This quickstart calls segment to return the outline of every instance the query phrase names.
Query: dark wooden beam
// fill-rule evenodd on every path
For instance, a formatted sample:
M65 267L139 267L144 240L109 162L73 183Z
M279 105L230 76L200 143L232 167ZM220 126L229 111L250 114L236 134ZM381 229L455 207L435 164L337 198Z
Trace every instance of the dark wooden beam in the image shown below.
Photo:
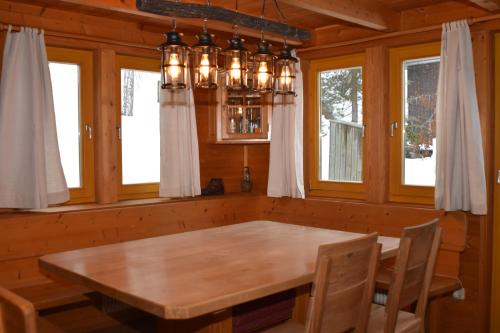
M281 23L237 12L222 7L203 5L205 4L185 3L163 0L137 0L136 5L138 10L150 13L171 17L207 19L221 21L232 24L236 23L240 26L280 35L289 38L304 40L310 40L310 32L306 30L294 27Z

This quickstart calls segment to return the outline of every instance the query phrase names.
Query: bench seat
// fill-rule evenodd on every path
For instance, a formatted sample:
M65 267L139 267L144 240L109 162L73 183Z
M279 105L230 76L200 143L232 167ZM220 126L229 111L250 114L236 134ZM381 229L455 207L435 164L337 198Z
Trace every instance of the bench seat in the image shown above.
M445 276L438 275L434 275L430 286L429 295L430 299L447 295L452 293L457 290L461 288L461 282L456 278ZM385 267L381 267L377 273L376 284L376 288L379 289L388 290L391 282L393 271Z
M31 302L37 311L54 308L70 304L87 301L90 299L84 295L91 291L87 288L76 285L62 284L55 282L46 282L44 283L38 284L16 288L11 290L16 294Z

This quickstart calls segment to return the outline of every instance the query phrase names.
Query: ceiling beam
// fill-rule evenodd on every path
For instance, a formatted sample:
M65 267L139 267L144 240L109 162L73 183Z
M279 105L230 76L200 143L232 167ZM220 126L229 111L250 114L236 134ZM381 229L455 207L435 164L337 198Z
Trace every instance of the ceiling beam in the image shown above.
M381 5L373 0L278 0L281 2L300 8L326 15L351 23L372 29L384 31L387 30L397 30L399 23L399 13Z
M472 3L476 4L476 5L485 9L489 11L496 11L500 9L500 0L468 0Z
M93 15L112 19L133 21L145 26L154 26L163 27L166 31L171 28L171 19L162 15L137 10L136 0L16 0L21 2L43 6L50 8L73 11L77 11L87 15ZM199 19L187 18L177 18L178 30L186 30L191 32L196 31L202 27L203 21ZM220 21L209 21L209 30L223 32L232 33L233 29L232 24ZM260 31L253 29L242 27L238 29L240 35L255 38L260 38ZM283 43L283 36L275 33L266 34L266 40ZM289 38L287 41L289 45L296 46L303 45L302 41L296 38Z
M306 40L310 39L310 32L306 30L290 26L286 24L262 18L241 13L221 7L195 3L183 3L174 1L162 0L136 0L137 10L169 17L174 17L202 19L206 18L210 20L216 20L244 27L253 29L259 31L269 32L281 35L287 38L292 38L302 40Z

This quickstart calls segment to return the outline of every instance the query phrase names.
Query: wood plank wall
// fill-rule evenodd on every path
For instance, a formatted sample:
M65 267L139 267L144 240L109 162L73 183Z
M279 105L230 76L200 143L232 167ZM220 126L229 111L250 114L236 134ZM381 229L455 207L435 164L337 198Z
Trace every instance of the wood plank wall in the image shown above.
M160 203L121 207L111 207L60 213L8 213L0 214L0 284L11 288L44 281L43 277L38 271L37 258L44 254L126 241L230 224L257 219L261 213L257 210L256 196L249 193L229 196L208 198L197 200L164 201Z
M362 203L310 198L305 201L282 199L270 199L257 195L237 195L202 200L171 202L125 207L102 208L75 212L43 214L27 213L0 213L0 284L11 286L40 278L35 260L40 254L178 232L263 218L287 222L357 231L377 230L388 235L398 235L401 227L425 221L434 216L443 217L445 222L445 247L440 255L439 271L447 273L458 273L466 288L466 301L458 301L448 298L433 306L432 317L440 319L434 322L433 332L486 332L489 300L490 217L480 218L462 214L444 215L429 208L387 204L387 170L381 162L367 167L372 189L367 203ZM0 22L41 27L47 29L90 36L100 36L120 41L156 45L163 40L154 28L132 22L126 22L111 18L89 16L74 12L51 9L44 10L38 6L0 0ZM209 142L209 120L214 98L209 92L197 91L195 96L199 140L202 184L206 184L211 177L223 177L227 192L238 192L243 164L243 145L216 145ZM482 113L481 118L487 155L491 161L493 110L491 104L492 94L488 87L491 82L486 73L490 70L492 51L488 49L492 31L500 29L500 23L494 22L474 26L476 55L481 58L478 64L478 91ZM440 30L424 33L318 51L312 51L302 55L306 72L308 59L368 51L376 77L387 77L387 49L391 47L439 40ZM479 15L476 8L452 7L446 2L436 14L425 9L419 13L405 12L406 28L439 23L443 20ZM60 37L47 37L48 45L81 48L102 52L157 57L155 52L107 43L76 40ZM254 193L265 194L269 159L269 145L248 145L248 161L254 182ZM378 137L384 130L387 120L383 115L387 107L387 86L374 83L377 94L372 95L373 103L380 112L372 112L377 129L367 129L367 137ZM344 28L338 31L327 30L317 36L317 43L328 43L332 38L353 39L368 35L365 31L353 28ZM371 147L382 156L387 156L387 148L378 141L379 147ZM101 200L106 203L116 200L116 193ZM492 180L492 170L488 164L488 179ZM461 255L456 254L462 245L465 249ZM112 160L102 162L109 166L113 164ZM190 43L193 36L186 36ZM102 191L101 196L111 195ZM461 238L465 231L468 237Z

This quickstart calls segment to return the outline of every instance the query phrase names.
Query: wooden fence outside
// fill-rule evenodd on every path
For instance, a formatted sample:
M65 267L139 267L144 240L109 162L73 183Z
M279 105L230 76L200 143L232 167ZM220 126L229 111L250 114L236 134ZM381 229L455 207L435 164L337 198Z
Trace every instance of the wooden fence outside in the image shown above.
M359 124L334 120L330 120L330 140L329 163L329 180L352 182L358 182L362 181L362 177L363 133L363 126Z

